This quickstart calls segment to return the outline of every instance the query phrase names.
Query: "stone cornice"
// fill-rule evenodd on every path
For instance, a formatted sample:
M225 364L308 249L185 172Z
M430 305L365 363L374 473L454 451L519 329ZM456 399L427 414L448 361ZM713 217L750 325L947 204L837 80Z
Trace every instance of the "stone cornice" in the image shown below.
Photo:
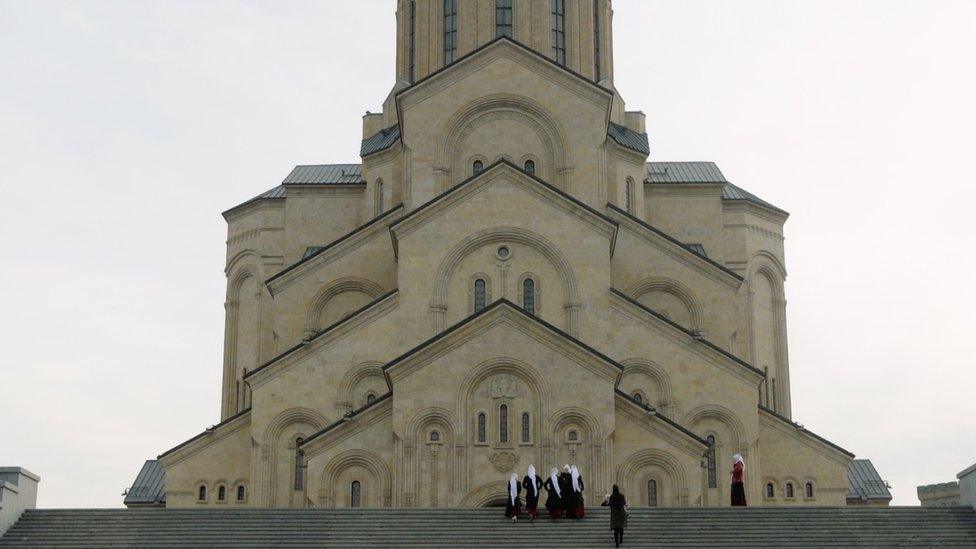
M246 427L250 427L251 409L249 408L211 427L194 437L159 455L158 459L163 462L164 467L172 466L194 455L214 443L224 439Z
M739 275L727 268L712 260L693 252L676 239L609 203L607 207L610 216L622 226L628 228L645 241L677 261L699 272L705 276L735 291L740 287L744 279Z
M350 413L318 432L310 436L302 443L301 447L307 458L311 458L331 447L358 434L376 424L392 417L393 407L392 393L388 393L372 403L356 411Z
M855 455L843 448L806 429L802 426L782 416L763 406L758 405L759 412L760 426L766 426L775 430L781 434L794 438L809 448L847 468Z
M272 297L279 293L294 283L320 268L356 249L368 240L382 234L385 230L398 220L402 214L403 208L402 204L396 206L378 217L350 232L329 244L319 251L280 272L267 280L266 285Z
M263 198L257 197L243 204L237 206L226 211L222 214L226 222L230 223L248 215L255 213L261 210L284 210L286 198Z
M652 183L645 181L644 186L645 192L654 195L702 196L708 196L721 197L726 183Z
M396 256L399 256L398 240L408 235L422 226L435 216L474 195L500 178L504 177L531 194L567 213L577 216L596 232L608 238L610 245L610 253L612 257L618 225L615 221L544 181L526 173L510 162L503 160L489 166L481 173L471 177L440 194L390 225L390 230Z
M746 213L754 215L766 221L783 226L789 217L788 213L779 211L751 202L744 200L722 200L723 213Z
M718 367L756 388L765 378L764 373L705 339L667 319L628 296L617 290L611 288L611 307L628 316L654 329L660 334L670 339L678 345L704 358L710 363Z
M619 413L626 415L643 428L660 437L665 439L691 456L700 458L708 447L707 442L690 431L668 420L659 414L652 408L645 408L617 390L615 396L615 410Z

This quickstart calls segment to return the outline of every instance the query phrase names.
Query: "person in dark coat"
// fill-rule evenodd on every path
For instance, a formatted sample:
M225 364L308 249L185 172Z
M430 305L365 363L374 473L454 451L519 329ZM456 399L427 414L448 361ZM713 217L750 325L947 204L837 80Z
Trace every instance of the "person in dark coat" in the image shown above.
M520 498L521 486L514 472L510 477L508 489L508 496L506 502L506 509L505 516L515 522L516 522L521 511L521 503Z
M619 547L623 540L623 532L627 525L627 517L626 500L623 494L621 494L617 485L613 485L611 493L608 502L610 509L610 527L614 534L615 547Z
M522 487L526 490L526 495L525 499L527 512L533 521L538 517L538 504L540 493L543 483L541 479L536 473L534 465L530 464L527 473L522 482Z
M563 516L567 518L576 518L577 506L574 492L572 488L571 468L568 464L564 466L563 471L559 476L560 490L562 494L563 512Z
M551 520L555 521L561 516L563 509L562 495L566 492L562 492L557 468L553 467L549 477L545 481L544 486L547 491L546 507L548 511Z
M740 453L733 456L733 470L731 474L731 506L747 506L743 483L744 471L744 461Z
M575 508L575 518L580 519L585 518L585 508L583 494L584 487L583 480L576 465L571 466L571 487L573 492L573 496Z

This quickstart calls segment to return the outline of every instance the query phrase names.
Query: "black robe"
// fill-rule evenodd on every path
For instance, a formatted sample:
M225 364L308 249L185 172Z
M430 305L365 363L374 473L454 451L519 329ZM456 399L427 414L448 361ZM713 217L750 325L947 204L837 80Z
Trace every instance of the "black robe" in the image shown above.
M521 508L521 502L519 497L521 493L521 485L517 483L516 486L516 497L513 503L510 491L510 484L506 484L506 517L510 518L518 514Z
M560 510L563 508L563 502L561 496L556 491L557 487L553 485L551 478L547 478L544 483L544 486L547 491L547 499L545 505L549 511ZM558 478L557 479L557 484L561 484ZM558 486L560 490L562 490L562 486ZM564 490L562 493L565 494Z
M578 506L575 501L575 496L572 487L571 473L562 472L559 476L559 480L560 490L563 495L562 500L564 510L567 518L572 518L576 516L576 510Z
M543 483L540 477L537 474L534 479L536 484L534 491L532 488L532 481L527 474L523 479L522 486L526 491L526 495L525 499L527 508L532 509L537 508L541 489L543 487Z

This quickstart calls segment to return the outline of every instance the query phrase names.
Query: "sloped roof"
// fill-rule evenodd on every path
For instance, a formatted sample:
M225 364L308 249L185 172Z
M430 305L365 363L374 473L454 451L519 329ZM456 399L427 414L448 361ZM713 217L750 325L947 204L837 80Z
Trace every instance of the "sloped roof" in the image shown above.
M885 481L881 477L869 459L854 459L847 471L848 484L847 499L870 500L874 499L891 500L892 496Z
M740 187L729 182L715 163L697 161L695 162L647 162L646 167L646 176L645 183L654 184L723 184L722 201L744 201L754 204L788 215L788 212L777 207Z
M365 185L362 175L362 166L358 164L325 164L321 165L297 165L282 182L281 184L225 211L224 216L233 211L261 200L285 199L287 195L286 185Z
M126 506L135 505L162 505L166 502L165 489L165 471L163 465L157 460L147 460L144 464L126 495L123 502Z
M645 155L650 155L649 141L647 133L638 133L624 126L610 122L608 129L608 136L620 145Z
M394 125L380 131L368 138L362 140L360 155L363 157L388 149L394 145L400 137L400 130L399 125Z

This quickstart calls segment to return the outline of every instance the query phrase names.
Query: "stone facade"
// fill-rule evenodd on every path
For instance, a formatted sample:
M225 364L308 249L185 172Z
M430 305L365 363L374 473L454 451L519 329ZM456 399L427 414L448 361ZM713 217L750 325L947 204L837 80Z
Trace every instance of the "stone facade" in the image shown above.
M394 507L483 506L503 501L505 477L533 462L541 473L568 462L580 465L592 506L617 482L635 505L728 506L731 455L745 455L748 499L759 505L844 505L851 454L792 422L785 322L783 226L788 214L725 182L720 172L704 178L686 174L702 167L677 163L651 169L643 113L628 111L614 86L610 0L516 0L510 4L485 0L401 0L397 6L397 81L381 112L365 115L361 165L297 167L281 186L224 213L228 224L226 326L221 423L159 457L165 467L167 506Z
M40 481L40 477L21 467L0 467L0 537L15 523L24 511L36 508L38 485Z

